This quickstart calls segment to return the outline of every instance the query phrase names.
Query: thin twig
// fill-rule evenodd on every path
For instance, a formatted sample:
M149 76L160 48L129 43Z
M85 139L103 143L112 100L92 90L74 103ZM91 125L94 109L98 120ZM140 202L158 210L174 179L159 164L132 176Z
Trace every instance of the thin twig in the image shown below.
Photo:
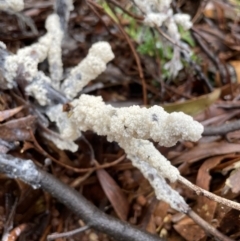
M66 238L72 236L76 234L78 234L87 230L91 227L88 226L83 226L85 227L81 227L77 229L71 231L60 233L54 233L50 235L47 236L47 240L52 240L60 238Z
M147 95L146 82L144 76L143 70L142 68L140 59L135 49L131 40L128 35L125 31L123 27L121 26L121 22L118 16L115 14L115 16L118 20L119 23L118 26L119 29L125 38L133 54L135 61L136 62L139 74L139 76L141 80L143 92L143 100L145 107L147 104ZM110 4L109 6L114 13L116 13L115 12L113 8L112 8ZM108 16L112 19L112 18L109 14Z
M80 176L76 178L70 183L69 182L69 186L73 187L71 188L75 188L79 186L80 186L80 184L84 182L88 177L91 177L89 176L93 173L92 169L91 171L87 172L82 176Z
M77 173L81 173L98 170L99 169L103 169L111 167L119 163L124 160L126 156L124 155L119 158L113 162L104 164L97 167L83 168L78 168L70 166L63 162L61 162L56 159L45 151L40 145L37 141L32 131L30 129L30 134L32 138L32 140L37 150L41 152L44 155L49 158L54 162L61 166L73 171Z
M214 194L199 187L195 185L183 177L181 175L178 179L178 181L182 183L191 189L195 191L196 194L200 196L204 196L219 203L229 207L240 211L240 204L236 202L220 197Z

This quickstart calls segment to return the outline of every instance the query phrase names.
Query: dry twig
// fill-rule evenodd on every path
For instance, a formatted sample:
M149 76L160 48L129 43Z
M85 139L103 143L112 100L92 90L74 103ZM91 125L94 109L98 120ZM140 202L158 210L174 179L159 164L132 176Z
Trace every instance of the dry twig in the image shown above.
M204 129L203 136L207 136L220 135L224 135L230 132L231 132L235 131L240 130L240 121L238 120L230 123L228 123L218 126L204 127Z
M229 207L240 211L240 204L236 202L220 197L214 194L199 187L193 184L189 181L183 177L181 175L178 179L178 181L182 183L191 189L195 191L196 194L200 196L204 196L219 203Z

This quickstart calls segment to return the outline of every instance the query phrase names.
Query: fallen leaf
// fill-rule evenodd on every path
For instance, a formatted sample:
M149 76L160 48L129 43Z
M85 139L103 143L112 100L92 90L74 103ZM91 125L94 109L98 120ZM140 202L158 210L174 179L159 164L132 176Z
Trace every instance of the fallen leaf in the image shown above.
M154 218L153 214L152 216L151 214L150 219L146 228L146 229L149 233L156 234L156 224Z
M225 156L218 156L211 158L207 159L201 166L198 171L198 173L196 181L196 185L206 190L209 190L210 184L212 177L209 173L209 172L228 156L224 155ZM217 204L216 202L209 199L205 197L199 196L198 195L197 204L197 208L198 212L203 219L208 222L209 222L213 219Z
M232 209L230 211L226 213L224 217L221 221L219 226L220 226L219 228L222 232L227 233L238 233L238 237L236 239L234 238L233 240L239 240L239 236L240 218L240 211Z
M176 231L184 238L188 241L199 241L205 236L205 232L191 219L188 217L186 217L179 222L173 226Z
M209 190L209 188L212 177L209 173L210 173L210 171L225 159L229 157L232 157L232 155L221 155L223 156L218 156L210 158L204 161L204 162L201 166L198 171L198 173L196 181L196 185L197 185L202 188L206 190Z
M185 113L193 116L203 111L218 99L221 94L221 89L215 89L212 93L198 97L199 98L193 98L193 99L178 103L173 103L169 104L161 105L165 110L166 111L170 113L176 111L181 111Z
M211 157L217 155L222 155L231 153L240 152L239 144L230 143L222 142L214 142L210 143L201 143L196 146L190 150L187 150L189 151L183 153L177 157L172 160L172 164L174 165L184 163L193 163L205 158Z
M23 109L23 106L18 106L20 107L17 107L13 109L8 110L0 111L0 122L1 122L11 117L19 112Z
M125 195L122 191L121 189L111 176L103 169L98 169L97 172L98 179L105 193L113 207L116 213L121 220L127 220L127 218L129 210L129 204L127 199Z
M35 131L36 127L36 117L29 115L29 116L17 119L12 120L0 125L0 138L6 141L22 141L31 139L31 136L29 130L31 130Z

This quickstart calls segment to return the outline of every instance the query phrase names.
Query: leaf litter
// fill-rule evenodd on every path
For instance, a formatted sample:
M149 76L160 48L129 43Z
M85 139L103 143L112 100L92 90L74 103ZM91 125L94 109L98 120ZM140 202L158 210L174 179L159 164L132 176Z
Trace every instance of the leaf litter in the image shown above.
M108 66L107 75L99 76L92 84L103 83L89 90L91 94L100 95L108 102L120 106L126 106L130 103L146 103L142 93L148 94L148 103L176 107L181 106L181 110L191 114L200 113L195 118L207 126L220 126L239 118L239 52L238 20L233 19L229 11L234 12L236 7L229 3L211 1L214 14L208 12L201 8L200 1L177 1L179 9L194 16L200 10L205 14L206 22L200 21L193 26L199 37L196 41L195 52L202 60L201 71L212 78L213 87L219 87L210 93L203 81L190 67L186 67L174 81L164 82L157 78L153 79L153 74L146 65L153 66L152 70L156 70L159 64L156 58L142 55L138 59L129 50L133 45L135 50L138 44L134 39L129 47L128 39L119 28L121 24L125 27L131 24L123 13L112 11L114 22L104 8L92 7L79 1L75 1L75 11L71 12L69 28L70 44L63 44L63 62L66 69L80 62L93 42L98 38L108 40L111 44L116 57L112 68ZM65 183L72 185L99 208L112 215L139 226L168 240L212 240L195 222L171 209L168 204L156 200L149 184L138 171L126 159L112 166L111 163L120 158L119 147L114 143L108 143L104 137L99 137L90 132L84 133L94 150L96 161L107 168L97 170L89 156L90 150L81 139L76 142L81 149L76 153L59 150L43 136L30 107L24 105L10 92L1 90L0 109L0 151L12 153L23 158L31 157L38 165L51 172ZM213 139L205 137L196 144L180 143L175 147L166 150L166 157L170 159L173 165L179 167L181 174L202 188L235 201L240 201L239 179L240 171L238 164L239 158L239 132L235 131ZM7 206L14 207L14 201L7 203L7 196L20 197L13 219L13 225L10 234L14 234L19 227L23 232L19 235L26 240L46 240L47 235L53 232L61 232L75 229L84 224L49 195L39 190L33 190L19 181L10 181L6 176L0 175L0 232L3 232L4 223L8 217ZM53 3L40 0L34 1L28 0L23 15L31 18L33 26L27 25L23 28L19 16L11 17L7 12L1 16L1 29L0 38L13 53L21 47L33 42L44 33L44 21L52 10ZM211 200L193 193L180 184L174 184L174 188L185 198L190 206L204 219L230 237L236 240L240 239L239 212L222 206ZM106 235L98 233L92 229L72 237L72 240L110 240ZM48 66L45 62L38 67L44 72ZM64 165L52 162L47 162L46 158L55 159ZM30 129L34 135L42 150L34 142ZM119 1L124 7L130 8L124 1ZM141 67L144 73L145 79L141 78ZM230 83L235 77L237 84ZM189 109L189 103L195 107ZM83 173L74 171L82 169ZM140 59L141 65L137 64Z

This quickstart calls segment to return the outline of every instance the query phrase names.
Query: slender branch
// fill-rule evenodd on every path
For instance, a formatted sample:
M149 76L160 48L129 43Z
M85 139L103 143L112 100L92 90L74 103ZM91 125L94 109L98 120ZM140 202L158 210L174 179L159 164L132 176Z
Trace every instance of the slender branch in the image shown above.
M89 226L99 231L106 233L110 236L116 240L141 241L159 241L160 239L156 236L149 234L146 232L130 225L126 223L107 215L99 210L83 197L80 193L61 182L51 175L39 169L40 183L41 187L64 204L85 222Z
M224 124L219 126L213 127L204 127L204 131L202 135L205 136L222 135L224 135L228 133L228 132L232 132L238 130L240 130L240 120L236 120L238 121L232 121L234 122Z
M53 197L57 198L60 202L64 204L80 218L86 223L86 225L99 231L107 234L117 241L127 240L130 241L163 241L162 239L145 231L139 229L125 222L120 221L113 217L109 216L101 211L84 198L80 193L63 183L57 179L52 175L42 170L38 169L32 161L28 160L23 160L10 156L12 155L2 154L0 156L0 171L6 174L11 178L18 178L34 187L40 187L51 194Z
M62 233L54 233L50 235L47 236L47 240L52 240L62 238L66 238L72 236L76 234L78 234L85 231L89 229L89 226L85 226L81 227L77 229L70 231Z
M181 175L178 179L178 181L182 183L191 189L195 191L197 195L205 196L206 197L219 203L229 207L240 211L240 203L235 202L218 196L197 186L193 184L189 181L183 177Z

